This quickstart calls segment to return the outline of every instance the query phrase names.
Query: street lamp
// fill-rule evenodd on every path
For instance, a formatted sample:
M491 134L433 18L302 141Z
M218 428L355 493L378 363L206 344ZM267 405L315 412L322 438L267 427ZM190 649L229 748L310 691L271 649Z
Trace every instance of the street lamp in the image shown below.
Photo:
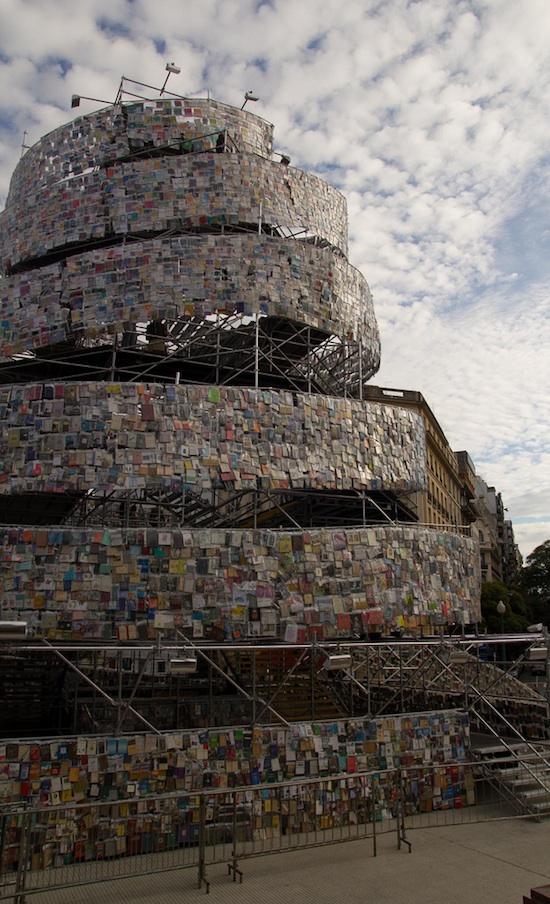
M506 606L504 602L500 600L497 605L496 610L500 617L500 632L502 636L504 633L504 618L506 611ZM505 647L503 641L501 647L501 667L504 667L505 661Z

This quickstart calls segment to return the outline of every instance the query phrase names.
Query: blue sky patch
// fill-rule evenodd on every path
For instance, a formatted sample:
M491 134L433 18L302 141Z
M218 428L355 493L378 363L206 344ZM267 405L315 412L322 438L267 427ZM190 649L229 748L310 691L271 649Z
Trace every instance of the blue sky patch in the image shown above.
M95 21L100 31L103 32L109 36L114 38L119 37L124 37L129 38L131 33L130 29L125 25L123 23L111 21L103 17Z

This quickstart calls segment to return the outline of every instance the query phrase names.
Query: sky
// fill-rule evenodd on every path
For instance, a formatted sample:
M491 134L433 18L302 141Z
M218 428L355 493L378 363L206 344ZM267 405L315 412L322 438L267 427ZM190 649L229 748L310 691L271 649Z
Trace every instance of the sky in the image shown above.
M240 107L248 90L260 97L246 108L275 124L275 148L290 155L292 164L321 176L342 191L349 203L350 262L364 274L371 288L382 342L382 365L371 384L422 392L454 451L467 450L479 475L501 493L523 558L550 537L550 53L550 2L543 0L230 0L0 0L0 209L4 205L11 174L26 145L73 118L72 93L108 101L115 99L121 76L161 88L169 61L182 71L170 77L167 89L189 97L207 96ZM101 104L83 100L79 113L91 112Z

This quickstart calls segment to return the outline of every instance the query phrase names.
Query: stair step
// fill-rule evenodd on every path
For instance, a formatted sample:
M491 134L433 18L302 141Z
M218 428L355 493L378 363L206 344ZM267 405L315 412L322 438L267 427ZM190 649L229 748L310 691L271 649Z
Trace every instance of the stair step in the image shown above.
M508 767L502 767L494 771L499 777L503 781L509 784L514 784L519 786L524 783L529 784L534 782L547 780L550 784L550 767L544 763L536 762L529 763Z
M531 810L536 811L540 815L545 815L550 813L550 800L545 800L543 801L534 801L530 802L530 806Z
M525 761L519 763L516 765L507 767L503 766L498 771L500 774L513 776L515 775L522 776L531 773L550 773L550 765L543 762L537 761L530 762Z
M501 779L511 784L521 785L523 782L528 784L534 781L540 780L542 781L546 779L550 780L550 771L548 768L544 769L533 769L529 770L521 770L513 771L501 770L498 774Z
M286 721L301 721L313 718L322 720L342 718L345 714L334 700L327 685L327 677L316 672L312 683L311 661L307 657L299 663L300 652L292 649L260 652L254 659L253 655L245 652L226 654L226 659L240 683L249 694L253 691L264 702L270 701L270 705ZM274 714L266 712L266 717L275 718ZM288 678L289 673L294 667L293 674Z
M511 788L521 792L525 789L526 790L533 786L542 789L546 788L550 796L550 775L534 777L527 777L523 779L517 779L509 781L504 779L505 783Z
M526 799L541 798L548 801L550 805L550 792L544 788L540 787L536 787L534 788L521 790L518 794L521 798Z
M516 783L519 785L525 782L528 783L535 781L542 781L546 779L550 780L550 768L533 765L527 768L518 768L511 770L499 770L497 773L501 779L510 783Z

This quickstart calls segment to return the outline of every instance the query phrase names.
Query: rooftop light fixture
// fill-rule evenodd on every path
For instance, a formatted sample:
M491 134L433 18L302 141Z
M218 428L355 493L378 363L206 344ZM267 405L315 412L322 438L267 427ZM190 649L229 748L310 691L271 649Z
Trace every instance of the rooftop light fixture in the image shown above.
M259 101L259 97L256 95L251 91L247 91L244 96L244 101L241 107L241 111L245 106L248 101L253 102Z
M531 647L528 653L528 661L536 661L545 660L548 656L548 649L544 645L539 647Z
M290 156L284 153L276 151L273 153L280 157L280 161L283 165L287 165L288 166L290 164L291 160Z
M81 100L86 100L101 103L107 105L111 105L112 102L96 98L83 96L77 94L73 94L71 100L71 108L79 107Z
M179 75L181 71L181 68L177 66L172 62L171 64L170 62L166 64L166 68L167 74L165 80L161 89L160 94L162 95L166 87L166 85L171 74Z

